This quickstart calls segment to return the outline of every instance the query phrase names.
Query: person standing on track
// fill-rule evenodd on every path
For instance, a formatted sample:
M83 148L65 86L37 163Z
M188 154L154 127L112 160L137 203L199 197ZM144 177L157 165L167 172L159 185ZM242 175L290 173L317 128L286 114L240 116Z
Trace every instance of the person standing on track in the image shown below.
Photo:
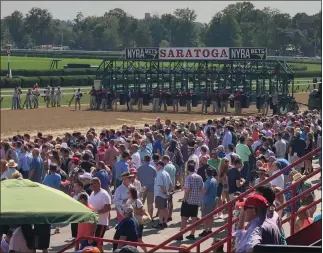
M155 112L159 111L160 98L160 94L159 89L158 87L154 89L153 92L153 102L152 106L153 108L152 107L153 112Z
M103 111L106 111L107 109L107 105L108 107L107 101L108 93L106 89L104 89L106 88L102 89L102 97L101 104L100 106Z
M56 88L52 87L50 94L51 107L55 107L56 105L55 90L55 89Z
M45 91L45 98L46 106L48 109L50 102L50 87L49 85Z
M57 107L61 107L62 93L60 89L60 86L58 86L55 97L56 101L56 105Z
M13 92L12 97L12 104L11 109L14 110L18 109L18 88L16 87Z
M92 88L90 92L89 91L90 97L90 109L95 109L96 107L96 95L97 91L96 91L94 86L92 86Z
M26 105L26 109L32 109L32 97L33 97L31 89L28 89L27 93L26 94L26 100L24 104Z
M141 89L138 89L137 96L138 102L137 107L138 105L138 111L142 111L143 103L143 97L144 95Z
M181 94L180 90L178 89L173 91L171 96L173 101L173 112L178 112L179 110L179 101Z
M112 94L112 102L111 107L113 111L116 111L117 110L118 98L118 94L116 92L112 91L111 90Z
M77 105L79 106L79 110L81 110L81 100L82 94L80 88L75 92L75 110L77 110Z
M34 85L32 92L33 109L34 108L38 108L39 104L38 98L40 95L39 90L37 82L36 85Z
M215 114L217 110L218 105L217 104L217 94L215 90L213 90L211 97L211 101L213 109L213 114Z
M223 89L222 93L221 94L221 111L219 112L223 113L227 113L228 111L229 95L226 89Z
M192 99L192 95L189 89L186 93L186 102L187 112L191 112Z

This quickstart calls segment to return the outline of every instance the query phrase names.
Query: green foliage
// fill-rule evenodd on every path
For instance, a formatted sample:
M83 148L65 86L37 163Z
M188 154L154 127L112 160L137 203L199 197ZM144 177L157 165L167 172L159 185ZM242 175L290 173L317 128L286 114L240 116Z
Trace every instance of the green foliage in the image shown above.
M21 87L24 88L29 88L33 86L34 85L36 84L34 83L40 83L40 79L37 77L23 77L19 78L21 79Z
M91 50L120 51L127 47L157 47L163 42L168 42L170 46L177 47L218 46L267 47L271 55L277 54L282 55L290 54L294 55L303 54L307 56L321 55L322 33L322 18L321 11L314 15L308 15L304 13L298 13L293 17L286 13L282 13L277 10L269 8L258 9L250 2L238 2L229 5L220 12L214 12L214 16L210 22L206 24L196 22L197 15L193 9L185 8L177 9L172 13L167 13L160 16L156 15L150 18L142 19L137 19L121 9L113 9L101 16L92 16L84 17L83 13L78 13L74 20L67 21L54 19L48 10L37 8L33 8L25 15L18 11L14 12L1 20L1 41L2 45L9 42L20 49L51 44L58 45L62 44L76 50ZM34 56L53 57L53 53L59 56L60 52L48 52L33 52ZM85 53L77 56L72 52L68 57L94 58ZM95 58L102 59L103 55L97 54ZM25 54L21 52L13 55L22 56ZM118 53L113 56L118 58Z
M20 86L23 88L31 88L37 83L38 83L40 87L46 87L49 85L53 87L62 86L62 87L71 86L92 86L96 77L95 75L80 75L76 76L49 76L27 77L23 77L11 78L1 77L0 80L0 88L12 88Z

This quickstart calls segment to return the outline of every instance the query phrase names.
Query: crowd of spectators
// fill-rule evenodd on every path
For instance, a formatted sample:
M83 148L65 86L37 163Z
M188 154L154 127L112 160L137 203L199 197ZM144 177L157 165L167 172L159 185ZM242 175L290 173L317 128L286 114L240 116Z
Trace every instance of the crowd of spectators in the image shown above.
M251 187L257 186L256 192L237 202L233 217L239 217L239 222L234 227L234 247L237 252L248 252L257 244L285 244L284 233L279 221L284 217L291 216L291 205L276 212L276 208L292 198L291 190L282 195L278 193L314 170L312 157L262 186L257 187L262 181L290 165L294 161L321 145L321 115L314 111L282 116L254 116L237 118L233 117L209 120L205 124L176 122L167 119L163 122L159 117L154 124L146 124L141 128L124 125L119 129L104 129L98 132L92 127L84 134L79 132L67 133L59 137L39 133L34 138L28 134L14 136L1 142L0 157L1 180L14 179L28 179L62 191L99 214L98 224L71 224L72 237L94 236L103 238L106 230L111 227L111 220L116 215L118 221L114 238L126 241L144 242L143 230L148 223L154 222L153 227L159 230L166 230L173 217L173 193L182 191L181 218L181 229L185 228L189 219L195 221L223 205ZM35 240L29 236L22 241L26 232L34 228L23 225L6 232L1 245L2 251L14 250L18 253L22 246L31 250L40 249L44 252L49 248L50 238L44 238L43 246L35 245ZM312 223L315 218L316 206L299 215L295 224L295 233ZM295 205L296 211L305 207L315 201L315 193L310 193L299 200ZM204 237L212 233L212 218L205 221L199 237ZM102 243L81 241L76 250L86 249L90 246L102 250ZM296 195L310 188L313 184L307 180L297 187ZM185 237L189 240L196 240L195 229ZM224 210L213 218L222 220L228 212ZM124 245L113 244L113 250L121 249ZM320 167L323 159L320 153L318 156ZM56 225L54 233L60 233L60 228ZM184 240L181 235L177 240Z

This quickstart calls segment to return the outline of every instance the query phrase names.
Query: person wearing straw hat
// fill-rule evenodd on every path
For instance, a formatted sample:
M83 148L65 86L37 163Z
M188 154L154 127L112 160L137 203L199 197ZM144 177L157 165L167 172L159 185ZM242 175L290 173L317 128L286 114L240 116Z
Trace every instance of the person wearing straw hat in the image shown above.
M9 160L9 161L6 165L8 169L2 174L1 178L13 179L12 178L12 174L15 174L13 173L18 172L16 168L17 168L18 164L13 160Z
M114 202L116 209L117 215L117 219L119 222L123 219L124 211L124 207L123 207L126 202L128 198L128 194L129 190L130 187L134 187L131 183L131 179L135 176L128 171L121 174L122 181L121 185L117 188L116 188L114 196Z
M255 181L255 185L257 185L268 178L269 174L268 172L268 168L260 167L259 166L257 173L258 173L258 177ZM269 182L265 185L271 187L271 183Z
M312 203L316 200L314 191L312 191L300 199L300 203L302 206L306 206L311 204ZM300 193L301 193L311 188L312 187L312 183L310 181L306 180L300 184ZM301 173L297 173L293 175L293 178L292 185L306 176L301 174ZM309 209L307 210L312 218L317 208L317 206L315 205Z

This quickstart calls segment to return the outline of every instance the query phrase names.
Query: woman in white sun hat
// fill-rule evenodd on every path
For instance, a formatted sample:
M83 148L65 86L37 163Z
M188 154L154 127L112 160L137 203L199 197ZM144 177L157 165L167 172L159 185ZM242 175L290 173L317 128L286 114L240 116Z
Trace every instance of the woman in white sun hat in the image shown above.
M1 179L3 178L12 179L12 174L18 171L16 169L18 165L14 160L9 160L8 164L7 162L7 167L8 169L2 174Z

